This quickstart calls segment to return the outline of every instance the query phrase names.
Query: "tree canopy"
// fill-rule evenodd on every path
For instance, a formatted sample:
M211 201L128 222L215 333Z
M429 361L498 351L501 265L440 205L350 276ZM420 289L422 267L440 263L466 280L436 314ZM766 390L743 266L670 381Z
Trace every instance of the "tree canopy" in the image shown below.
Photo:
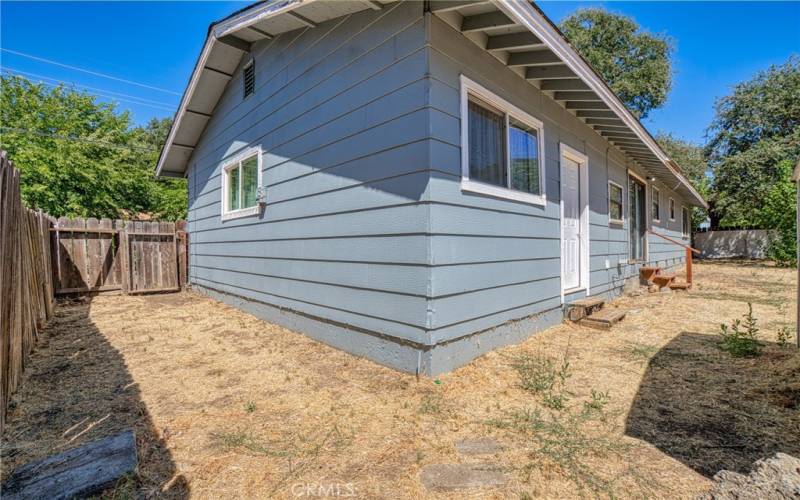
M667 155L679 165L688 179L693 185L703 196L707 195L710 184L707 174L708 166L702 146L679 138L671 133L659 132L655 138Z
M708 199L711 187L711 181L707 174L708 170L708 165L702 146L679 138L670 133L659 132L655 138L666 154L680 166L687 178L704 199ZM696 207L692 212L692 223L695 228L707 219L707 212Z
M636 116L645 118L650 111L663 105L666 101L672 82L671 56L673 51L672 41L666 36L644 32L633 19L598 8L578 9L560 24L560 28L574 47L606 81L617 95Z
M706 152L713 175L713 192L714 216L721 227L763 227L766 220L760 213L763 203L780 184L789 182L788 173L783 162L795 163L800 155L800 64L800 58L793 56L785 63L758 73L753 79L736 85L731 94L718 100L716 104L716 115L708 130L709 134Z
M128 112L118 112L113 104L99 102L93 95L62 86L50 88L16 76L3 76L0 82L0 148L5 149L21 173L21 190L24 201L30 207L40 209L54 216L109 217L135 216L145 214L164 219L185 218L187 201L185 180L172 179L164 180L153 178L153 168L169 127L169 120L153 120L144 127L133 127Z

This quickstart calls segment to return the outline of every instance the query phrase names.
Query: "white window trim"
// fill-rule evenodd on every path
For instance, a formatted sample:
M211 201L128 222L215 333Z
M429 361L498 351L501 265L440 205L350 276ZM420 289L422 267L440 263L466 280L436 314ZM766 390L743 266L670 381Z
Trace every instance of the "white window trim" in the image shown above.
M625 188L617 182L608 179L608 220L609 224L624 225L625 217L625 205L624 201L625 197ZM621 191L622 196L621 205L621 219L617 219L611 218L610 212L611 194L610 190L612 185L618 187Z
M543 122L532 116L465 76L461 75L460 79L461 135L461 157L462 169L461 190L538 205L546 206L546 190L544 136ZM529 193L471 180L469 176L469 154L468 139L469 135L468 120L468 104L470 95L477 97L504 113L507 121L510 116L537 130L538 142L539 184L540 194ZM510 154L507 143L507 156L506 161L510 163ZM508 142L508 126L506 126L506 142Z
M228 186L229 178L228 174L234 167L238 168L240 162L252 156L257 155L257 189L260 194L262 187L262 151L260 146L256 146L247 149L239 153L225 162L222 167L221 172L221 186L222 190L221 201L221 220L226 221L260 214L260 204L258 198L255 206L234 210L227 210L228 202ZM241 173L239 177L239 183L243 182Z
M670 221L672 222L676 221L675 217L674 216L674 209L676 205L674 199L670 197L668 203L668 216Z
M654 201L657 201L658 205L658 213L652 214L652 222L661 223L660 216L660 210L661 206L660 201L660 189L653 185L650 186L651 192L651 212L652 210ZM653 200L653 192L655 192L655 200Z

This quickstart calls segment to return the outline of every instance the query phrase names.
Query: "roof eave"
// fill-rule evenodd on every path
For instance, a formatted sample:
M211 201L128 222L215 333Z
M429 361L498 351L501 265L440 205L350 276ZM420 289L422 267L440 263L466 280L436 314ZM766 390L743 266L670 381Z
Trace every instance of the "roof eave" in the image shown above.
M210 25L206 39L181 100L178 109L175 114L164 146L161 151L155 172L155 176L185 176L186 169L180 172L161 173L169 150L173 145L175 136L194 92L196 86L213 46L217 39L270 17L278 15L297 8L302 5L310 3L316 0L281 0L279 1L269 1L253 5Z
M686 178L673 166L672 162L649 133L625 106L605 82L587 62L583 59L554 25L539 10L526 0L491 0L501 11L524 26L548 45L554 53L558 55L564 63L584 81L636 135L687 189L694 197L698 205L708 209L707 203Z

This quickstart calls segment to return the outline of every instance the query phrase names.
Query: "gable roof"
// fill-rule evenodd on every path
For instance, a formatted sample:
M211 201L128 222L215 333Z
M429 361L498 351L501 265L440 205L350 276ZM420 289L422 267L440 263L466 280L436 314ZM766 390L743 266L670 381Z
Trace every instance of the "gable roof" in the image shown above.
M677 164L667 156L651 135L615 94L601 76L586 62L540 9L527 0L429 0L429 10L506 64L514 71L554 99L611 143L627 157L653 177L658 178L692 204L707 207L706 203L686 178ZM235 70L253 43L299 29L312 29L322 22L368 9L380 10L388 0L268 0L247 7L211 25L202 51L183 96L156 168L156 175L183 176L194 148Z

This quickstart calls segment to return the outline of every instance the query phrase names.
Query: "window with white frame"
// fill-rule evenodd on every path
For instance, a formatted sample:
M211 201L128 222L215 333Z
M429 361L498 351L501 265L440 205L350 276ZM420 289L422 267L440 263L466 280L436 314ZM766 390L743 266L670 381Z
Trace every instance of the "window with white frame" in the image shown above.
M462 75L462 117L467 118L462 120L462 189L500 197L540 204L544 204L543 123L473 82Z
M223 166L222 199L222 219L228 219L257 214L259 210L259 191L261 187L261 148L251 148L236 157Z
M690 212L687 207L682 207L681 211L682 213L682 233L684 238L688 238L690 234L691 228L691 221Z
M608 205L609 223L623 224L623 187L612 181L608 181Z
M676 214L675 211L675 203L674 199L670 198L668 206L669 214L670 221L675 221Z
M651 205L652 215L652 220L655 222L660 222L660 192L655 186L651 186L651 199L652 207Z

